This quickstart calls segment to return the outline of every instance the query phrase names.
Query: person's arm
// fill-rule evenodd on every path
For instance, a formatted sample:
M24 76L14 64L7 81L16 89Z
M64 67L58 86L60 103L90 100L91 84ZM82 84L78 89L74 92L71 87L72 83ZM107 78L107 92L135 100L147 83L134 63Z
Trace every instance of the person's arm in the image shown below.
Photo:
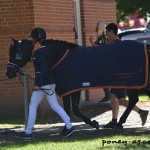
M37 52L38 53L36 57L35 73L35 90L38 90L38 87L41 87L45 76L47 72L47 71L49 68L48 64L47 64L44 52L44 49L42 49Z
M78 44L78 36L75 28L73 28L73 29L75 36L75 44Z
M93 45L91 46L95 46L95 43L93 39L93 36L90 36L89 41L90 39L90 43Z

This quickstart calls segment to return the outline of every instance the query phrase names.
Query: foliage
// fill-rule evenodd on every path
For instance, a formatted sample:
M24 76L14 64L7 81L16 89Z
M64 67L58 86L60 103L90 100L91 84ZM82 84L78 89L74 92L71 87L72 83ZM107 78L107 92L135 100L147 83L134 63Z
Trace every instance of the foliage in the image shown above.
M117 13L117 20L118 24L119 22L127 20L127 16L129 16L129 14L135 14L133 13L138 12L138 18L145 18L143 19L147 20L147 16L150 17L150 0L115 0Z

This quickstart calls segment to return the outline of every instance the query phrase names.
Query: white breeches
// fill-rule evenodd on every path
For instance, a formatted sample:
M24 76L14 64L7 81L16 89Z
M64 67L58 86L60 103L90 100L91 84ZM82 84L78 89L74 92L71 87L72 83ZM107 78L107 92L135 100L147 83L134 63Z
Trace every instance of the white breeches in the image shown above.
M38 91L33 91L31 98L31 100L29 108L29 113L28 122L25 132L30 134L31 133L35 123L37 114L37 109L43 97L46 96L46 98L48 102L52 109L53 110L58 114L65 123L65 124L67 128L68 129L72 127L72 124L70 122L70 118L64 110L60 105L58 102L55 92L55 84L49 84L51 85L46 85L41 87L41 88L46 89L52 89L50 90L45 90L47 93L52 94L53 90L54 92L52 96L51 94L51 96L47 94L40 90Z

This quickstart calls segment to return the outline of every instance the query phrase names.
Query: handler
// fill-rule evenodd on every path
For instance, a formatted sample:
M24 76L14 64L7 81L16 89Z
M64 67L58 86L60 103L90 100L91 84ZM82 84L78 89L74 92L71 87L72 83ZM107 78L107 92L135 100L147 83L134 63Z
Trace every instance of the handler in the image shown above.
M54 79L50 70L50 60L51 60L47 50L46 46L42 46L42 44L46 38L46 33L44 29L40 28L34 28L31 33L31 37L32 37L35 44L33 52L32 59L35 69L35 86L34 86L31 98L31 100L29 108L29 115L27 127L26 126L25 132L22 132L17 135L18 138L25 138L27 139L32 137L32 130L34 126L36 119L37 113L37 109L43 97L46 96L48 102L51 107L60 117L65 123L66 128L65 132L63 132L62 136L65 137L67 137L71 135L75 130L71 123L70 122L70 118L64 110L60 105L57 100L57 98L55 92L55 84ZM45 90L45 92L43 91L41 90Z

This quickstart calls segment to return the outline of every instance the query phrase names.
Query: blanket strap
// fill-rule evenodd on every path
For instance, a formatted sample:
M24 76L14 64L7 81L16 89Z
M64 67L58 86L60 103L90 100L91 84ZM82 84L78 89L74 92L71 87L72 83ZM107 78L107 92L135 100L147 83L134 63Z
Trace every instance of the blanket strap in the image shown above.
M63 61L65 57L66 57L69 52L69 49L67 49L65 53L57 63L52 66L50 70L52 70L60 63L62 62L60 61Z

